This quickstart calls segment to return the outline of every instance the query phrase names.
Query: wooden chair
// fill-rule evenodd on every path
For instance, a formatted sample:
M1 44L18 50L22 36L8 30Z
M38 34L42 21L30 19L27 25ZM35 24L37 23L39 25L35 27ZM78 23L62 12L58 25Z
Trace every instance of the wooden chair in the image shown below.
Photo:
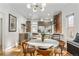
M60 39L60 34L53 34L52 37L52 39L57 40L59 41Z
M31 56L33 56L35 51L35 48L34 47L30 48L29 49L29 45L25 42L22 43L23 53L25 57L28 52L30 55Z
M26 55L27 51L26 53L27 45L25 42L20 43L22 44L22 47L24 56L26 56Z
M38 54L44 56L50 56L51 50L43 50L37 49Z
M59 41L61 41L59 40L63 38L63 34L59 34L58 33L54 34L50 37L55 40Z
M41 48L41 50L39 46L37 50L37 51L39 55L48 56L54 55L53 54L53 48L52 47L54 46L51 46L47 49Z
M62 55L62 51L66 49L64 46L65 46L65 42L63 41L59 41L59 46L54 49L55 56L57 54L59 54L59 56Z

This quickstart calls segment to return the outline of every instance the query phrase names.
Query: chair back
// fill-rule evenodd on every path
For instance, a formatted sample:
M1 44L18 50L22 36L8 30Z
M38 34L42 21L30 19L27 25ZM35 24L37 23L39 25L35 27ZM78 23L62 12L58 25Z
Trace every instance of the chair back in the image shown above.
M22 42L22 46L24 55L27 55L25 54L30 53L31 57L33 53L34 56L35 48L34 46L29 47L30 45L28 43L24 42Z
M64 48L65 44L65 42L63 41L59 41L59 46L62 48Z
M42 50L38 49L37 52L42 55L45 56L49 56L51 52L51 50Z
M61 41L59 40L63 38L63 34L59 34L57 33L52 35L52 39L54 39L59 41Z
M25 49L29 46L28 45L26 42L22 42L22 48Z
M52 39L59 40L60 40L60 34L53 34L52 37Z

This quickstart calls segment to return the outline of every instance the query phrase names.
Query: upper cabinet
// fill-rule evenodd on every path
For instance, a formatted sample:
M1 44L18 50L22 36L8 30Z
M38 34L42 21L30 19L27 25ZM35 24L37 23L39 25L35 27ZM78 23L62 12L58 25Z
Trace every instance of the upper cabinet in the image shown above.
M52 21L47 22L43 21L26 21L26 32L37 33L42 33L42 32L50 34L51 32L52 34Z
M62 33L62 13L60 11L60 13L54 16L54 32L57 33Z
M38 33L38 22L36 21L32 21L31 24L31 30L32 28L31 32L34 33Z
M31 32L31 21L26 21L26 32Z

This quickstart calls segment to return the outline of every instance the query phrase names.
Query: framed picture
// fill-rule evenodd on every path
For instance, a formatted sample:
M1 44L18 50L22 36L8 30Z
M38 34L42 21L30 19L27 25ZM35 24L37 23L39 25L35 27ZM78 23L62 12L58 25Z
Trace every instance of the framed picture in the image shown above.
M9 15L9 32L16 32L17 28L16 29L17 25L17 18L14 16L10 14Z

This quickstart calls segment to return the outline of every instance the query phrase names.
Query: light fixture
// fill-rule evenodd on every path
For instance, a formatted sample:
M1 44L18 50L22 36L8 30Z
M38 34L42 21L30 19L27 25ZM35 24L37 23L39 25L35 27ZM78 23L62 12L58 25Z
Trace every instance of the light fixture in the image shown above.
M31 9L34 11L32 12L43 11L45 10L46 3L29 3L28 5L27 3L27 8L30 9Z
M49 12L47 15L50 16Z
M27 8L31 8L29 3L28 5L27 3Z

